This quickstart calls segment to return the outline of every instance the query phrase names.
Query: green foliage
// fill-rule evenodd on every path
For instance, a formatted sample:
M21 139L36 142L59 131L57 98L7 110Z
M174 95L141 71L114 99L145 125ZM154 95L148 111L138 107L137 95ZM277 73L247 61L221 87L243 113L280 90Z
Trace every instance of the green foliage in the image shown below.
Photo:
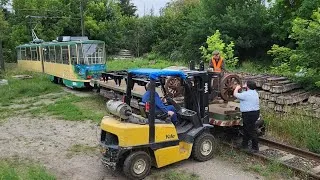
M136 6L129 1L131 0L119 0L119 2L118 3L121 9L121 11L122 15L127 16L135 16L135 13L137 10Z
M278 45L274 45L268 53L272 55L274 58L273 62L275 67L273 67L272 71L278 73L289 75L293 75L297 72L304 69L306 73L302 79L311 78L313 79L311 86L319 86L320 77L319 73L320 69L320 63L318 60L320 57L320 34L318 33L320 29L320 9L319 9L312 14L312 20L308 20L299 18L296 18L293 22L291 38L296 41L297 47L293 50L289 48L285 47L279 47Z
M319 153L320 147L320 123L318 119L313 118L303 115L299 115L295 113L290 113L282 115L263 109L262 114L264 119L267 123L267 128L269 132L272 136L276 135L285 139L289 142L299 147L305 147L314 152ZM292 112L297 112L297 109Z
M212 36L208 37L206 42L208 47L206 48L203 46L200 47L201 52L202 50L203 57L207 62L211 60L213 51L218 50L220 51L221 56L225 59L226 63L226 66L229 68L233 68L237 65L238 61L238 57L234 57L234 49L233 51L234 43L232 42L229 43L231 44L226 45L220 37L221 37L221 34L218 29Z
M5 39L5 35L7 31L8 26L8 22L5 20L3 11L4 10L0 9L0 40L4 40Z
M1 159L0 162L0 179L7 180L21 180L19 179L28 180L55 180L56 178L55 176L50 173L48 173L46 169L42 166L33 163L21 161L21 160Z

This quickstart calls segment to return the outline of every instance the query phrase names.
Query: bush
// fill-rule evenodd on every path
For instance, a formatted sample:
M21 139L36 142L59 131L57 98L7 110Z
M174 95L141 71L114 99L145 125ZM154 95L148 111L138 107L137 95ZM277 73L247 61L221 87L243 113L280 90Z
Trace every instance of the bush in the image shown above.
M234 57L234 44L231 40L230 44L226 45L220 37L221 37L221 34L218 29L212 36L208 37L206 42L208 46L206 49L204 46L201 46L200 49L203 56L202 57L206 60L204 61L208 62L211 60L213 51L218 50L219 50L221 55L225 60L225 61L227 68L229 68L234 69L235 67L238 63L238 57Z

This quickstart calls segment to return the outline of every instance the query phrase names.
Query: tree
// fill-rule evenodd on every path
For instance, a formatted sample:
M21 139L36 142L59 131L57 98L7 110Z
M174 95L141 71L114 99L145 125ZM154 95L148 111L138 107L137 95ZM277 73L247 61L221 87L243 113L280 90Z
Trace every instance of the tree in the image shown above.
M118 3L121 9L121 11L122 15L132 17L133 15L134 17L137 10L136 6L132 3L131 4L130 0L119 0L119 2Z
M320 8L318 8L317 11L314 11L312 17L311 15L311 20L303 19L298 17L293 21L292 26L291 39L295 41L297 45L296 49L292 49L275 45L273 47L269 52L274 58L274 63L275 67L273 69L275 73L286 73L292 75L299 71L304 71L303 78L302 78L306 88L311 85L320 87L320 61L319 63L320 55L320 33L319 35L320 27Z

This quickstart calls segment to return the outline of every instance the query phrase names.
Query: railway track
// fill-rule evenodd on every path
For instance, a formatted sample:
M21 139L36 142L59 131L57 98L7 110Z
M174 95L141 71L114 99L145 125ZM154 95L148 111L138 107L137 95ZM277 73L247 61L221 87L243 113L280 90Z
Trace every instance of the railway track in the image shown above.
M260 137L259 139L260 147L260 151L257 153L250 153L254 156L267 161L275 161L297 172L308 176L308 179L320 179L320 154L318 154L307 151L287 145L274 141L264 138ZM223 144L236 148L236 145L233 143L228 143L223 140Z

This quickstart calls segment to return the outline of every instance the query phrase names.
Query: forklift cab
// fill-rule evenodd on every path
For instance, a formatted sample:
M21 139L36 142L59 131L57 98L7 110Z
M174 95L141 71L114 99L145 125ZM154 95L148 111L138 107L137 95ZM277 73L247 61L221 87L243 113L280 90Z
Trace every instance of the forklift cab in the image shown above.
M212 158L214 154L215 142L213 135L209 133L213 126L208 123L209 119L208 114L208 80L206 72L195 71L187 73L182 71L176 70L144 69L134 69L128 71L126 95L124 97L124 102L118 102L110 100L107 104L107 107L115 107L110 112L115 116L108 116L104 117L101 123L101 135L102 161L105 166L115 169L115 167L122 167L125 175L131 179L143 179L149 174L151 166L159 168L188 158L192 155L197 161L206 161ZM185 88L185 96L189 98L184 98L184 106L182 107L177 104L173 104L177 110L177 115L180 123L176 126L156 115L155 110L155 94L157 82L161 81L169 76L173 76L180 77ZM147 118L136 115L130 110L131 94L134 85L138 79L145 79L146 77L150 83L150 100L144 105L144 109L148 114ZM144 123L136 123L129 119L137 116ZM194 81L190 81L191 73Z

